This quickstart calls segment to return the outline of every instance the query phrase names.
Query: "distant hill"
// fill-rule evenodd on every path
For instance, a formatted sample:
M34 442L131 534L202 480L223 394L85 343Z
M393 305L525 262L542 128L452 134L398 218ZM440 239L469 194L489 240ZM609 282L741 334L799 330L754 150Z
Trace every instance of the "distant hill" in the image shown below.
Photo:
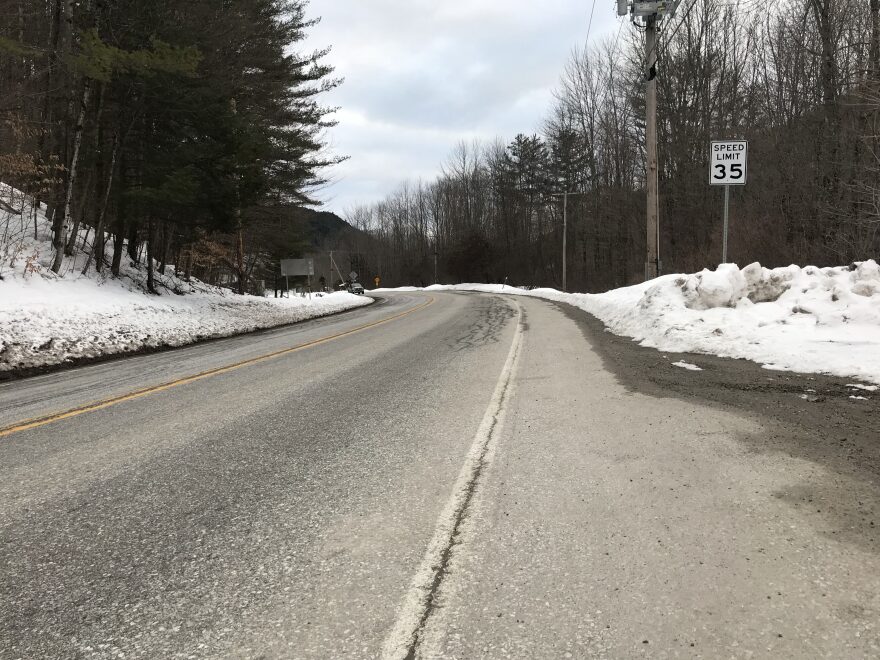
M346 278L351 271L358 273L362 281L369 283L378 272L375 266L375 260L370 258L376 243L370 235L352 226L333 212L305 208L298 208L296 214L302 250L301 256L315 259L315 281L334 283ZM334 254L334 265L331 265L330 252Z
M350 243L351 241L364 236L363 232L353 227L335 213L307 208L300 208L297 212L303 235L303 242L315 249L333 249L341 245Z

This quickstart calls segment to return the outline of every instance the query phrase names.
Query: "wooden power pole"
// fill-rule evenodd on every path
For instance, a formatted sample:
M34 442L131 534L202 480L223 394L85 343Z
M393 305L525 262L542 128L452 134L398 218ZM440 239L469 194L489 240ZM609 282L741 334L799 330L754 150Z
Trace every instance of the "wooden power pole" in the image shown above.
M657 74L658 52L658 26L661 21L674 16L681 0L618 0L618 13L621 17L631 13L633 24L644 25L646 56L646 190L647 195L646 230L647 245L645 265L645 280L651 279L662 274L659 243L659 174L657 132Z

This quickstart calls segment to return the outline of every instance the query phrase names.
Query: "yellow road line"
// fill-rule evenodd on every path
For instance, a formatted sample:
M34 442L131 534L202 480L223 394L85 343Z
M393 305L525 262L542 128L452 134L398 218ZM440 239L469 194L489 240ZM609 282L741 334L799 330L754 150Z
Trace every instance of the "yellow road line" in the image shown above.
M228 372L316 346L390 322L396 320L427 307L435 302L435 298L431 298L421 305L389 317L362 325L346 331L229 365L209 370L162 384L134 391L126 394L95 402L73 409L37 418L18 422L13 425L0 429L0 438L90 412L100 410L121 403Z

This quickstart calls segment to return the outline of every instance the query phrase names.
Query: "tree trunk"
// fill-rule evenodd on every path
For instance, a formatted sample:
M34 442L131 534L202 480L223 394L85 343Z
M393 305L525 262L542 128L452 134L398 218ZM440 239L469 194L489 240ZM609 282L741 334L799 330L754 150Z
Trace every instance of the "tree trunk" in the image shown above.
M238 220L238 225L236 255L236 264L238 279L238 293L242 296L245 292L245 276L243 246L243 234L241 226L240 210L237 210Z
M72 256L74 252L76 240L81 223L81 219L84 219L86 209L92 196L92 187L95 176L96 169L100 170L100 166L103 162L102 149L102 138L101 123L104 105L104 84L99 85L98 100L94 121L94 125L99 129L95 131L94 149L99 158L99 164L97 168L93 166L89 168L86 181L82 191L81 202L79 206L80 212L77 216L73 229L66 245L65 252L66 256ZM100 174L98 178L100 181Z
M835 40L831 0L810 0L822 48L820 73L824 110L824 128L821 142L822 150L820 155L822 178L821 184L824 191L826 204L834 205L839 187L838 146L840 135L840 116L837 97L838 87L838 69L835 54Z
M64 252L65 256L73 256L75 251L76 243L80 228L83 222L88 201L90 194L94 172L94 168L89 168L78 206L78 212L75 216L74 221L66 242Z
M125 229L124 222L121 218L117 220L117 230L114 234L114 252L111 264L111 274L116 277L120 275L121 261L124 250L124 241Z
M103 266L105 237L104 236L104 224L114 178L115 166L119 150L120 141L118 133L115 133L113 141L113 148L107 181L107 184L101 205L95 230L96 231L93 249L90 253L82 272L85 274L88 270L92 256L96 258L96 271L101 272Z
M185 258L185 269L184 278L186 282L190 282L192 277L193 257L193 247L189 245Z
M37 152L40 159L45 163L50 161L50 157L55 151L54 103L55 97L55 89L60 59L60 50L61 28L63 12L62 7L64 0L56 0L52 13L47 49L48 53L48 63L45 88L43 92L43 103L41 118L45 128L39 134ZM46 214L49 219L54 219L54 208L58 190L41 191L40 195L46 192L47 209ZM40 186L39 174L34 183L39 191ZM39 205L40 200L39 195L34 202ZM53 224L53 230L57 229Z
M123 194L120 195L117 209L114 236L114 253L111 268L111 272L114 276L118 277L120 273L121 260L124 252L124 241L127 231L127 221L128 209L126 201L126 197L124 193L128 186L127 166L125 159L125 150L120 150L120 156L123 160L119 169L120 184L120 188Z
M159 273L165 275L170 243L169 230L169 224L167 220L163 220L161 223L161 228L162 240L160 246L161 253L160 256L160 262Z
M55 240L55 256L52 267L54 273L59 273L63 260L69 226L68 226L71 209L72 194L76 179L79 155L86 112L91 90L91 81L87 78L84 85L79 116L75 129L73 153L66 188L64 206L59 223L59 231L56 231Z
M147 289L149 293L156 294L154 278L153 259L154 226L152 216L150 214L147 221L147 237L145 242L146 250L147 274Z
M875 83L880 82L880 0L870 0L871 30L871 35L869 51L869 60L868 71L869 79Z
M126 247L128 256L133 263L137 264L139 261L139 250L140 246L139 235L140 232L139 221L135 219L129 222L127 242L127 246Z

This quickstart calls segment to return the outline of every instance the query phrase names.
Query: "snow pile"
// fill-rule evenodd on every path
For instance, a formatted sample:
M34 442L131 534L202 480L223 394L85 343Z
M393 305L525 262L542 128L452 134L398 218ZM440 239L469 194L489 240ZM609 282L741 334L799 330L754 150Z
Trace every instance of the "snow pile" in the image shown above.
M742 269L732 264L690 275L667 275L643 284L598 294L567 294L551 289L524 290L496 285L429 286L427 290L462 290L534 296L572 304L600 318L614 334L631 337L642 345L668 352L690 352L753 360L771 369L831 374L880 384L880 267L873 259L846 267L823 268L790 266L771 270L754 263Z
M741 270L729 264L693 275L665 277L651 283L597 296L598 300L586 301L585 310L592 306L615 333L633 337L643 345L674 352L694 352L754 360L770 368L806 372L819 372L880 382L880 267L872 260L849 267L825 268L791 266L770 270L755 263Z
M80 275L86 256L67 257L60 277L49 270L53 254L50 230L42 209L32 209L22 197L11 198L9 188L0 188L0 197L8 203L12 199L16 211L24 209L21 215L0 210L0 372L53 365L68 361L166 346L178 346L207 338L221 337L296 322L370 304L372 299L341 292L306 298L295 297L279 299L237 295L228 290L177 276L173 267L167 267L165 275L156 274L156 287L163 295L149 295L144 292L145 267L123 258L120 278L111 278L107 270L102 276L91 270L88 276Z

